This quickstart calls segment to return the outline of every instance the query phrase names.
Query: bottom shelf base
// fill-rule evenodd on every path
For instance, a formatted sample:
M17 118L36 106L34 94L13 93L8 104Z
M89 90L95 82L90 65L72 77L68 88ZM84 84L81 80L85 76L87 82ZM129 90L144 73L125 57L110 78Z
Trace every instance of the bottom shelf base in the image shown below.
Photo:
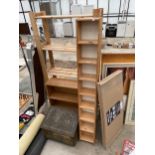
M92 134L80 131L80 140L86 141L91 143L95 143L95 139L94 134Z

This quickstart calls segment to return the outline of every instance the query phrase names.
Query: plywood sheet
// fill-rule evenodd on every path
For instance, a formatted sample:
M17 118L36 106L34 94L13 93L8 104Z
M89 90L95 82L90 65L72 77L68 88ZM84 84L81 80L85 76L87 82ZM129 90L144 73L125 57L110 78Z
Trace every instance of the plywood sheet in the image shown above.
M105 148L107 148L114 140L120 131L123 125L123 111L122 107L123 107L122 103L123 95L123 78L122 71L118 70L104 79L98 83L98 93L100 109L101 120L102 134L102 142Z

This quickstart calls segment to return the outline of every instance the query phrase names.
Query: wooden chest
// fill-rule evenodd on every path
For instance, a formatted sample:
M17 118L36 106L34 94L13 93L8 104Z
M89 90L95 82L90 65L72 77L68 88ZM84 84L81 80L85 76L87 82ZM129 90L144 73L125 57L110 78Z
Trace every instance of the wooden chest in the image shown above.
M46 138L54 140L70 145L74 146L76 144L77 138L78 117L77 114L77 108L73 107L59 106L52 106L49 111L41 127L44 133Z

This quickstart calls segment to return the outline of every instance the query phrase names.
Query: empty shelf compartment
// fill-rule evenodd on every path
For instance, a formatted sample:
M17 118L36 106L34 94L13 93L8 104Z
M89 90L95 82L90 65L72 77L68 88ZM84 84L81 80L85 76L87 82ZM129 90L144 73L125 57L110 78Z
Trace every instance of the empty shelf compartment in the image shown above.
M51 79L47 81L46 85L49 86L60 87L73 89L77 89L77 81L75 80L59 79L57 78L51 78Z
M73 103L77 103L78 102L77 95L75 94L66 93L60 92L52 92L49 98L55 100L68 102Z
M79 94L83 96L85 96L96 97L96 89L86 88L82 88L79 90Z
M78 63L83 64L89 64L96 65L97 64L97 60L93 58L80 58L78 61Z
M98 81L96 79L96 75L92 74L82 74L79 76L79 80L83 80L95 82Z
M85 112L87 111L83 112L79 112L81 113L80 116L80 120L87 122L94 123L95 123L95 114L90 112Z
M80 121L80 130L90 133L94 133L95 129L95 124L90 123L86 122Z
M80 140L82 140L92 143L94 143L95 139L94 141L94 134L89 133L82 131L80 131Z
M96 103L95 103L88 101L84 101L80 102L79 108L80 107L82 109L87 109L93 111L91 112L95 112L96 108Z

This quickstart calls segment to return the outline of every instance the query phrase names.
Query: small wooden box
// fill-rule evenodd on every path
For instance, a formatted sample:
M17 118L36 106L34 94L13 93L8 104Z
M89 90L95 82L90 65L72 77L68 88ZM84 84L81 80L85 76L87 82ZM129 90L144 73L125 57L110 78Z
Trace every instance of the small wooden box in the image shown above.
M78 119L77 108L73 107L61 106L52 106L49 111L41 127L44 133L46 138L54 140L70 145L74 146L76 143L77 139L77 135Z

